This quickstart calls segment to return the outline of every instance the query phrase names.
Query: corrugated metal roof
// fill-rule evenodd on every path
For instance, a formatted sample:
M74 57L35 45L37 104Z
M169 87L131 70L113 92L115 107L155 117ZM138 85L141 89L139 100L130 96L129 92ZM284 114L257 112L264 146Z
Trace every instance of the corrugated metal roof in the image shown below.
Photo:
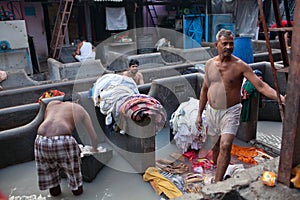
M123 2L123 0L93 0L96 2Z

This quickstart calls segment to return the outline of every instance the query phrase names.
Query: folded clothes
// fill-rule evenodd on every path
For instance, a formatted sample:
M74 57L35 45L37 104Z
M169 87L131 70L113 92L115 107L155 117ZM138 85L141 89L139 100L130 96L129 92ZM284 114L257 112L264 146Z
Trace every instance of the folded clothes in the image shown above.
M157 168L153 167L149 167L143 176L143 180L145 181L149 181L159 196L160 195L163 193L170 199L179 197L183 195L183 194L176 186L176 185L166 178L160 174Z
M177 174L182 174L188 171L189 169L187 165L183 163L175 164L176 163L168 164L164 164L160 162L156 161L156 166L162 170L170 173Z
M98 146L97 151L99 152L90 151L92 150L92 146L86 145L84 146L80 144L79 145L81 152L81 157L88 155L91 155L95 153L102 153L107 151L106 148L102 147L103 146Z

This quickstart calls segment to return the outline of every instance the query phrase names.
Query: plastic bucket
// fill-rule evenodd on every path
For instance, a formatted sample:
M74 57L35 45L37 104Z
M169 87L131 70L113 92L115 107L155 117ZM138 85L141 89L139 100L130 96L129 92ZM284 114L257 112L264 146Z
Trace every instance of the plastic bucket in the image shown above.
M251 37L236 37L234 40L234 48L233 55L237 56L238 57L248 64L253 63L254 61L253 53L252 42Z

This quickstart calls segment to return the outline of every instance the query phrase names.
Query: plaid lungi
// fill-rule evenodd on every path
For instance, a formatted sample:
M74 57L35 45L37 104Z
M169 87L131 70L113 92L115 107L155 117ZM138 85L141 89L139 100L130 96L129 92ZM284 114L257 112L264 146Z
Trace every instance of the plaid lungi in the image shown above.
M68 187L72 190L77 190L79 186L83 184L82 180L81 167L80 149L75 139L71 136L43 136L37 135L35 142L35 149L34 149L36 165L38 174L38 182L40 190L45 190L59 185L60 181L60 177L59 173L60 169L64 171L67 176Z

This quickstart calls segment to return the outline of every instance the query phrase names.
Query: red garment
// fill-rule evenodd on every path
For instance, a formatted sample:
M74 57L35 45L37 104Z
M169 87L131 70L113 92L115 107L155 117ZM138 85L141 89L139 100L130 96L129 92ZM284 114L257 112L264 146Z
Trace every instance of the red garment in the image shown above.
M196 152L194 151L189 151L187 152L186 152L182 155L186 157L191 161L193 161L196 157Z
M8 200L8 198L5 194L0 191L0 200Z
M287 27L288 23L287 25L287 20L283 20L281 21L282 27ZM276 28L277 26L277 25L275 22L272 26L272 28ZM293 21L291 21L292 26L293 25Z
M37 102L40 103L41 101L41 99L46 98L54 97L57 96L61 96L65 95L65 93L58 90L52 90L44 92L38 99Z
M202 159L197 159L197 161L193 162L192 167L193 170L196 166L197 167L201 166L204 170L208 170L213 168L214 166L214 165L213 161L210 160L206 158L200 158Z

